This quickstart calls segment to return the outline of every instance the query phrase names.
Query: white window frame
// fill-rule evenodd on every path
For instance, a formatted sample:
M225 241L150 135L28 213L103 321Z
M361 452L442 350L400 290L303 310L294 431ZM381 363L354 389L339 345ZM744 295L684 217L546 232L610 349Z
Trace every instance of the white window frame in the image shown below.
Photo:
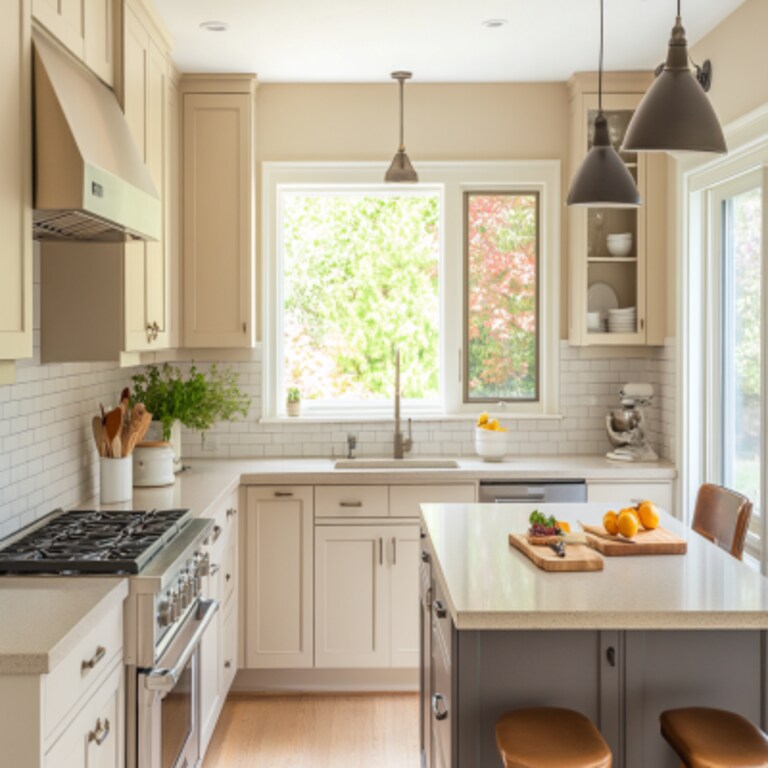
M398 185L395 191L406 192L408 188L438 191L441 197L440 330L439 370L443 403L418 407L404 403L405 416L431 419L458 418L471 419L489 405L462 403L463 313L452 308L464 306L464 235L463 194L467 191L538 191L540 196L539 349L540 399L534 403L503 403L493 410L506 418L541 418L559 415L559 360L561 163L557 160L466 162L419 162L419 185ZM387 163L333 163L266 162L262 164L263 370L262 421L283 419L282 386L277 375L281 340L280 308L284 301L278 260L280 234L276 227L281 190L293 189L329 190L344 185L381 188ZM362 404L327 410L302 407L302 419L340 422L392 419L392 404Z
M751 114L726 128L729 155L702 162L700 156L679 160L679 199L684 240L678 279L680 300L678 314L679 344L678 379L681 396L679 469L681 506L686 524L690 525L698 489L703 482L721 482L722 463L720 427L721 381L720 341L712 343L721 334L722 298L721 270L718 262L721 246L721 210L723 200L762 183L763 190L762 287L763 306L761 355L764 380L768 359L768 106ZM762 515L758 532L749 531L745 553L759 563L764 574L768 569L768 507L766 501L766 472L761 472ZM761 460L765 468L768 458L768 387L763 387L761 409L762 425Z

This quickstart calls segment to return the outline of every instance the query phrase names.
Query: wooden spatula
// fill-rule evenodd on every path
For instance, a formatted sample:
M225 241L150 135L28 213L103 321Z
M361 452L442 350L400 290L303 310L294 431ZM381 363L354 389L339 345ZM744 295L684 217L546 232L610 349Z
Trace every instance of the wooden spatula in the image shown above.
M115 458L119 458L121 454L114 455L112 452L113 446L113 442L120 433L122 425L122 411L119 407L109 411L106 415L105 426L107 442L109 449L109 455Z
M101 416L97 415L92 418L92 427L94 439L97 451L100 456L104 456L104 437L103 433L102 420Z

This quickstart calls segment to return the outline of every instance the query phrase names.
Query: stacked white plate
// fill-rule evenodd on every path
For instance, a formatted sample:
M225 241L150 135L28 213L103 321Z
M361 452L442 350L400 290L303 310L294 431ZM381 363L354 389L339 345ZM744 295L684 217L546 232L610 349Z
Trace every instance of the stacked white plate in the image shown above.
M637 324L637 311L636 307L627 307L629 308L611 309L608 310L608 328L609 332L622 333L632 333L636 332Z

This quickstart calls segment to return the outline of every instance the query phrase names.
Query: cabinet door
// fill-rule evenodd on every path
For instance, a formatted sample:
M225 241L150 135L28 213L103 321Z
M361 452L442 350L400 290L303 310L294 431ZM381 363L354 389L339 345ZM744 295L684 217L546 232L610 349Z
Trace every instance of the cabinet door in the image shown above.
M83 19L84 13L83 0L32 0L32 12L35 19L47 29L56 38L79 58L83 60L84 50ZM4 17L4 23L8 19Z
M85 63L94 73L108 85L112 86L114 82L114 0L83 0L84 57Z
M29 86L31 78L29 7L27 2L6 3L0 35L0 70L8 75L0 80L0 102L3 106L0 117L0 230L3 234L3 245L0 251L0 361L32 357L32 278L31 125L31 95Z
M643 500L649 500L662 509L674 515L673 492L673 484L669 481L661 481L657 482L641 481L642 482L608 483L588 482L587 487L587 501L626 506L634 505Z
M237 605L233 603L226 611L221 625L220 652L221 683L220 694L223 700L229 692L237 670L237 650L238 618Z
M390 574L384 551L391 529L383 526L318 526L315 533L316 578L315 583L315 667L388 667L390 663Z
M253 176L252 127L253 96L249 93L186 93L183 97L183 204L184 346L189 347L215 347L242 348L251 346L253 341L254 292L252 263L254 258L253 234Z
M312 584L313 564L313 487L250 487L247 492L247 505L245 541L245 575L246 667L251 668L311 668L313 661L312 630L313 622Z
M392 667L406 667L419 668L419 626L420 612L419 573L421 548L420 529L418 525L410 526L398 526L387 530L391 549L390 634L391 656L390 663Z

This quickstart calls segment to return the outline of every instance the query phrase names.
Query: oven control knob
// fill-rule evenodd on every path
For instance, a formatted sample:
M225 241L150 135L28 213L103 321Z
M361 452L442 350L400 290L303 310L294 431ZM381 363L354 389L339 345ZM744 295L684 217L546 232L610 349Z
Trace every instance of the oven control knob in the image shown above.
M189 588L189 576L185 574L179 578L178 585L179 600L181 611L185 610L190 605Z
M195 566L195 571L198 576L201 577L209 575L210 567L210 558L207 552L199 556Z
M183 611L184 607L182 604L182 598L181 594L177 589L173 589L171 593L172 613L172 621L176 621L181 615Z
M184 589L187 605L191 604L193 602L196 595L193 573L187 571L183 578Z
M157 622L159 626L166 627L173 623L173 605L169 599L161 600L159 605L157 607Z

